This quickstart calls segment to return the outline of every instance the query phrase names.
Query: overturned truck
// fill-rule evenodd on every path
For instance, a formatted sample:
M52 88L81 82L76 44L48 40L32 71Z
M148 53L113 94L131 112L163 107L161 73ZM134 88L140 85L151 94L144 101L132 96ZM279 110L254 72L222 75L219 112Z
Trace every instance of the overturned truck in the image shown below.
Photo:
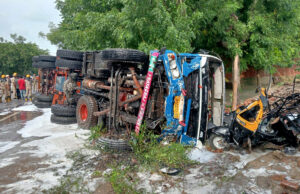
M196 145L199 141L204 141L207 137L206 131L208 125L219 126L223 124L223 116L225 101L225 87L224 68L222 60L218 57L205 53L192 54L188 53L176 53L170 50L151 51L149 56L142 52L137 50L127 49L104 49L106 50L84 53L82 71L84 78L80 89L85 92L78 101L76 109L77 122L79 127L87 129L97 125L102 125L108 130L107 141L115 143L130 136L133 131L138 133L140 128L140 122L147 128L159 134L163 137L172 136L182 143Z

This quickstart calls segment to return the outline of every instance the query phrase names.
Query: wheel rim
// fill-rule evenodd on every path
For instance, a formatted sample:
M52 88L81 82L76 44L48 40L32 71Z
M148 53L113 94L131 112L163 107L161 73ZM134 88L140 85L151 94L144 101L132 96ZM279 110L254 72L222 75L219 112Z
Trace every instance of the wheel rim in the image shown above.
M82 121L86 121L88 116L88 109L86 105L84 104L80 106L80 118Z
M224 139L223 137L218 136L214 138L213 141L213 145L218 149L224 149L225 148Z

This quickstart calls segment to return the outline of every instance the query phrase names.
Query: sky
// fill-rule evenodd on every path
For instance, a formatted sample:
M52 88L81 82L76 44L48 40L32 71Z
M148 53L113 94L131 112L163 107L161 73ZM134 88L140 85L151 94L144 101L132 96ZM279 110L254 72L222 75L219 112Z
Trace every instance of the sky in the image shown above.
M49 32L49 23L52 22L55 24L59 24L61 20L60 13L55 7L55 0L0 0L0 36L7 40L11 41L10 34L16 33L26 38L26 41L36 43L40 48L49 50L51 55L56 55L57 46L53 45L45 38L39 37L38 33L42 32L46 33Z

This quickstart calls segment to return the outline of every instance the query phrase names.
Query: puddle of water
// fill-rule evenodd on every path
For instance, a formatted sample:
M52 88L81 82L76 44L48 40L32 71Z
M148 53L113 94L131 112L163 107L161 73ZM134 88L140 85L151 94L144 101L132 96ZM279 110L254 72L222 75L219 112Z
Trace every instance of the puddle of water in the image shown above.
M20 120L24 123L29 120L31 120L36 117L42 114L41 112L26 112L22 111L20 112L12 112L6 115L0 117L0 121L1 125L6 125Z

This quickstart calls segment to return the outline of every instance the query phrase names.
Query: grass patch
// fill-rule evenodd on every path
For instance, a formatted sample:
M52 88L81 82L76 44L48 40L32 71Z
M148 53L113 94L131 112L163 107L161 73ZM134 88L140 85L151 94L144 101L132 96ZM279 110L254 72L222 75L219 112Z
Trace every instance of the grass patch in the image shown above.
M166 145L161 144L157 140L159 136L155 135L150 131L146 130L144 125L138 135L133 134L134 138L131 142L132 147L135 155L141 164L154 169L157 170L162 167L178 168L183 169L186 167L196 163L196 162L189 159L187 155L188 151L191 147L182 145L182 144L174 142Z
M43 190L42 192L48 194L61 194L78 193L90 193L90 191L86 187L86 183L84 182L82 177L70 176L66 176L61 179L60 180L60 184L47 190Z
M92 140L90 141L98 139L102 134L107 133L107 129L105 126L104 128L102 124L95 126L90 128L90 133L89 140Z
M126 193L137 194L141 192L137 190L135 188L137 181L138 180L134 180L132 176L128 175L136 170L131 167L122 168L118 167L115 167L109 175L106 175L106 178L111 184L115 193L120 194Z

